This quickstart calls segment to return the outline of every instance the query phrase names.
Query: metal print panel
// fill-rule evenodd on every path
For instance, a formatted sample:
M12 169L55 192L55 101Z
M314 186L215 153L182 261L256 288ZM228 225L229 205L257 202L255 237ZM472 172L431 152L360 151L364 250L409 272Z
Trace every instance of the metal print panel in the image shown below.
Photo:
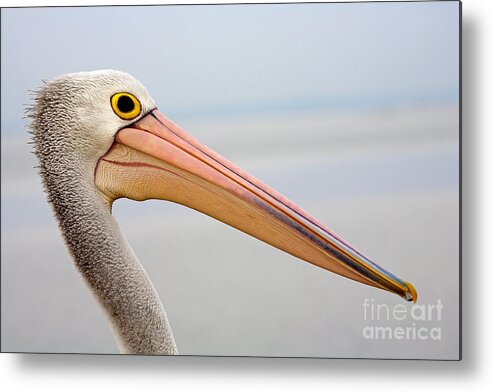
M281 4L1 9L2 115L2 321L2 352L374 358L460 359L460 2L446 2Z

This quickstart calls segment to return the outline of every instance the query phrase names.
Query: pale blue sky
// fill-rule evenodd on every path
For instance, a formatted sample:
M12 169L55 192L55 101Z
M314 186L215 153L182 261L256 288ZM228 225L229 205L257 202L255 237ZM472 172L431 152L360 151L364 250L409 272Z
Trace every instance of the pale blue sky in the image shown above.
M129 71L147 86L162 111L179 120L183 117L220 116L247 112L318 109L364 108L394 104L410 104L458 100L458 2L420 2L416 3L390 3L194 6L3 9L2 14L2 132L20 132L17 125L28 97L27 90L36 88L42 80L73 71L113 68Z

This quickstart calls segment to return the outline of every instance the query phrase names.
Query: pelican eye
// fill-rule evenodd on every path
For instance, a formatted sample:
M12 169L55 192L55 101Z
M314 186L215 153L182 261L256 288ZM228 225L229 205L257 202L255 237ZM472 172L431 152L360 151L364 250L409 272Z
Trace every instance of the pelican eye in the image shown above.
M111 98L111 102L112 108L116 115L121 118L125 120L130 120L134 119L140 115L141 111L141 105L137 98L133 94L123 92L114 94Z

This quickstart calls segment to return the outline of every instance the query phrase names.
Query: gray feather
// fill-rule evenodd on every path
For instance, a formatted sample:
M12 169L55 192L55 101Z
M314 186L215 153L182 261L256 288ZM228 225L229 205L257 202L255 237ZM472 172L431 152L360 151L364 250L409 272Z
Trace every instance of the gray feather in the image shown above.
M53 208L65 241L79 271L110 319L122 351L137 354L154 354L169 355L178 354L168 321L160 300L149 278L121 233L117 223L111 214L111 207L104 202L97 190L94 181L94 172L98 160L111 146L115 133L125 124L112 113L109 104L109 98L114 92L131 91L141 96L144 109L148 110L155 105L143 86L128 74L115 71L99 71L86 73L69 74L47 82L35 93L34 105L28 110L35 153L39 161L39 170L48 199Z

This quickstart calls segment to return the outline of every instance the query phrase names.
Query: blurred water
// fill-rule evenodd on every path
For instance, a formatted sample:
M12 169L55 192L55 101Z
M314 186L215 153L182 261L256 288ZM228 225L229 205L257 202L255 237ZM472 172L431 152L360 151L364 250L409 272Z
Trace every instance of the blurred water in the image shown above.
M386 268L411 281L418 288L421 304L435 303L438 298L445 304L442 341L374 341L363 338L362 331L369 323L363 319L362 304L366 297L391 305L404 303L400 298L341 278L298 260L205 216L177 205L155 201L140 203L118 200L113 210L133 248L145 266L163 300L182 354L431 358L456 358L458 354L458 119L455 105L383 112L341 114L253 117L187 124L188 131L293 200ZM5 137L2 141L2 346L4 350L56 352L117 352L104 316L73 267L43 194L24 138ZM352 117L352 128L346 127L345 138L339 137L340 127ZM409 321L394 325L411 326ZM302 134L295 133L292 129L303 129ZM413 126L412 118L419 119Z

